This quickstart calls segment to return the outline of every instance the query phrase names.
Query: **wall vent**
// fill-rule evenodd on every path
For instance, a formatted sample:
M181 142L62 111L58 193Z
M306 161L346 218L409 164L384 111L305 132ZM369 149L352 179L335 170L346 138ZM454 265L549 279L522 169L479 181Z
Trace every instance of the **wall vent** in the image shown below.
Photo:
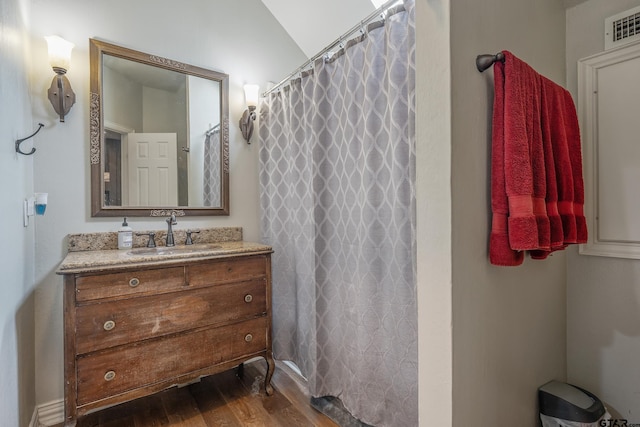
M638 41L640 40L640 7L637 7L620 13L605 19L605 50L611 49L617 47Z

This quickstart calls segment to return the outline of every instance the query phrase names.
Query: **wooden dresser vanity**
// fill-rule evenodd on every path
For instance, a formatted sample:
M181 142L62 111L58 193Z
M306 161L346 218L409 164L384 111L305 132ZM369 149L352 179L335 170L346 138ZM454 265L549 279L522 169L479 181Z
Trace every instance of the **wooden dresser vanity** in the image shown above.
M158 254L115 250L83 252L70 252L58 271L64 278L65 426L75 426L77 418L104 407L131 400L238 366L251 358L264 357L268 367L265 382L266 394L274 392L270 383L274 368L271 347L271 247L243 242L226 242L215 246L195 245L186 250L177 249Z

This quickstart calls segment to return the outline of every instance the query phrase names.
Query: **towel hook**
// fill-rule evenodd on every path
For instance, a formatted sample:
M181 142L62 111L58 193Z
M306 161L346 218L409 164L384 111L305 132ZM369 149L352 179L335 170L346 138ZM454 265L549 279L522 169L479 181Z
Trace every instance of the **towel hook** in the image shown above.
M16 152L21 154L24 155L30 155L34 154L36 150L34 146L30 152L23 152L20 148L20 144L25 141L35 136L44 126L44 124L40 123L38 128L35 132L28 136L24 138L16 140L15 144L15 148Z
M478 55L476 59L476 66L479 72L483 72L496 62L501 61L499 62L504 62L505 58L504 53L500 52L495 55L487 54Z

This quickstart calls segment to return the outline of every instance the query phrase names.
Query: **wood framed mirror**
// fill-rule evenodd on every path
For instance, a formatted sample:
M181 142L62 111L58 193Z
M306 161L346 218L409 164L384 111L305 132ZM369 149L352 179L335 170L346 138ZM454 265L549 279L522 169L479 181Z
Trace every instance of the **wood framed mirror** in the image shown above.
M144 53L90 38L90 156L91 178L91 213L92 217L115 216L167 216L173 212L179 216L229 215L229 172L228 75L155 55Z

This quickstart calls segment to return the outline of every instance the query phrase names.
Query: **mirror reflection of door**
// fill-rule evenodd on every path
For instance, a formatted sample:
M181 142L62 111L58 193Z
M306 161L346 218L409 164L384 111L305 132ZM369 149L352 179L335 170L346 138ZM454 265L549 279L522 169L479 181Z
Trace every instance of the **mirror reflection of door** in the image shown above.
M122 179L121 162L121 135L115 132L107 131L105 134L105 158L104 181L104 202L105 206L122 206L122 198L121 183Z
M127 159L128 167L129 189L128 195L129 199L127 205L132 206L178 206L178 191L177 178L178 174L177 159L177 135L173 133L130 133L128 137L128 154Z

